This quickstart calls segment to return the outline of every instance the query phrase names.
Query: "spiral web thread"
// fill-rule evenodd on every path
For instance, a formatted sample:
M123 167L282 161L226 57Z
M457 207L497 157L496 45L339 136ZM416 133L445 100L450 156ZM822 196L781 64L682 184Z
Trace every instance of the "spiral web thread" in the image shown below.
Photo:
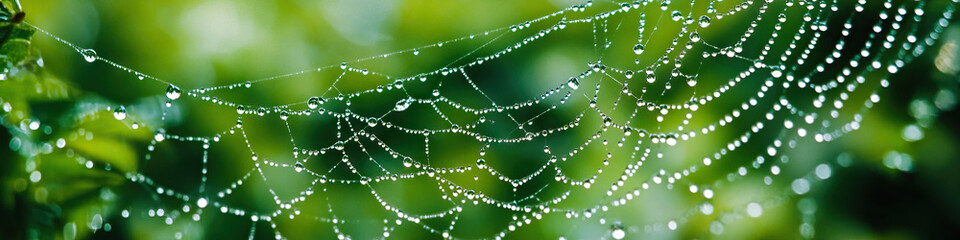
M674 231L698 216L758 216L766 209L808 192L815 182L829 179L834 162L822 162L812 169L790 170L808 173L795 178L780 175L794 164L783 154L803 141L829 142L859 128L865 112L880 100L877 92L890 84L886 78L931 47L952 18L956 0L937 10L925 1L785 1L647 1L616 3L587 3L570 7L523 23L412 49L247 82L187 90L167 81L133 70L38 28L41 32L77 50L89 63L105 63L140 79L168 84L162 121L182 101L194 101L237 112L236 123L211 135L187 136L129 119L125 107L102 108L134 129L148 128L157 130L141 160L146 166L157 149L179 146L202 149L202 156L189 160L202 162L202 176L196 191L178 191L157 182L144 169L127 173L82 156L75 157L80 165L120 173L130 181L150 189L159 206L147 209L124 208L120 217L147 216L170 225L182 221L202 221L212 214L235 215L250 220L250 239L266 225L277 239L284 238L283 221L306 218L328 227L342 240L352 234L341 229L347 224L377 224L385 238L407 223L446 238L456 238L462 212L479 204L510 212L511 218L500 231L482 238L501 238L545 218L560 218L574 225L590 221L611 226L607 232L613 239L640 232ZM597 58L583 59L581 72L562 79L548 79L551 84L540 95L513 102L500 101L478 68L520 52L560 33L571 31L591 35ZM314 73L336 76L332 86L303 101L280 105L232 102L222 95ZM656 188L694 199L691 206L674 216L643 223L621 223L611 211L635 201ZM460 43L478 47L432 70L399 76L361 67L366 62L429 54ZM415 180L429 180L440 193L442 210L422 214L394 204L384 193L387 183ZM242 161L209 157L227 138L243 142L249 152L250 169L225 187L207 184L208 161ZM378 202L383 219L338 217L338 206L331 202L330 186L363 190ZM264 119L282 120L278 128L289 133L289 153L264 155L245 127ZM735 182L760 180L769 194L758 197L745 206L715 212L711 200ZM232 194L253 181L261 181L276 205L267 211L231 205ZM740 132L727 142L705 145L716 149L702 156L683 155L684 160L669 160L674 148L705 148L691 142L721 130ZM468 162L455 162L431 155L449 135L472 140L480 149L462 148L457 154L472 156ZM308 178L310 182L293 194L275 190L271 170ZM721 79L699 76L704 65L716 60L730 61L739 74ZM295 123L320 122L336 129L309 134L318 141L302 140ZM718 25L745 20L746 31L707 34ZM490 178L508 190L484 190L469 182ZM603 194L591 207L565 203L571 199ZM724 158L746 146L759 146L750 158ZM497 166L501 160L532 166L527 173ZM360 111L368 97L392 104ZM695 176L702 171L729 172L716 179ZM613 41L619 33L637 37L637 43ZM586 160L599 170L569 169ZM504 150L521 145L525 153L510 157ZM340 90L347 82L368 84L357 90ZM60 138L50 143L65 152L71 146ZM721 115L718 119L698 119L706 109ZM657 31L664 24L676 24L680 32ZM715 233L726 223L716 219L708 228ZM324 203L319 213L305 210L317 207L312 198ZM625 23L636 23L638 28L624 27ZM718 104L721 98L734 104ZM416 117L392 117L408 113ZM584 138L575 132L591 133ZM737 124L745 129L728 129Z

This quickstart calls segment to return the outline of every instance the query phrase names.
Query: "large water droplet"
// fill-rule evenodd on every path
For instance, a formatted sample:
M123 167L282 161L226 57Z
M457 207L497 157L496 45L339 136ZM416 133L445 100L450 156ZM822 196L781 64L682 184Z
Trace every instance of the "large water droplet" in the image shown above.
M375 118L368 118L366 121L368 126L371 127L376 127L378 125L379 121L379 119Z
M478 159L476 163L478 168L483 169L487 168L486 167L486 164L484 159L483 158L479 158L481 159Z
M403 111L407 109L411 104L412 100L410 99L404 99L399 101L398 101L395 106L394 111Z
M644 46L641 44L636 44L633 49L634 53L638 55L642 54L644 50Z
M120 106L114 110L114 117L118 120L123 120L126 118L127 114L126 110L124 106Z
M164 132L163 131L159 131L155 134L154 138L157 142L161 142L165 140L166 137Z
M671 17L673 21L678 21L682 20L683 17L680 11L679 11L676 10L671 13Z
M747 209L746 209L749 216L756 218L761 216L763 211L762 206L756 202L752 202L747 205Z
M405 157L403 160L403 165L408 168L413 166L413 159L409 157Z
M700 35L695 31L696 32L691 33L690 36L690 41L693 42L699 42L701 39Z
M698 23L701 28L705 28L709 26L711 23L711 21L709 17L705 15L704 15L700 17Z
M621 239L625 238L626 233L623 226L621 222L615 222L611 227L611 237L614 239Z
M172 85L169 85L166 91L166 95L168 99L173 100L174 100L178 99L181 95L181 91L178 87L171 84Z
M568 80L567 84L571 89L576 90L579 88L580 83L577 77L572 77Z
M84 49L79 52L83 55L84 59L88 62L92 62L96 61L98 56L96 52L92 49Z
M295 165L295 171L298 172L298 173L303 171L304 167L304 166L301 162L297 162Z
M464 195L469 199L474 199L476 196L476 192L473 190L467 190Z
M318 97L312 97L307 101L307 105L309 109L315 109L319 107L319 105L323 104L323 101Z
M791 187L794 192L799 195L805 194L805 193L809 192L810 188L810 184L809 181L803 178L798 178L792 182Z
M677 138L675 136L671 135L665 139L665 141L666 143L671 146L675 146L678 142Z

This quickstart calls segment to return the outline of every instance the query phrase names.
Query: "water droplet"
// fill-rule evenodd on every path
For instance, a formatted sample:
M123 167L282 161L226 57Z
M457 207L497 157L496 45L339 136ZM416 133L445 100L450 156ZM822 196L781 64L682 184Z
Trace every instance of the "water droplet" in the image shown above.
M829 165L823 164L819 164L815 169L815 174L818 178L822 179L826 179L830 177L832 173L832 171Z
M710 17L704 15L700 17L698 23L701 28L705 28L709 26L711 23Z
M114 110L114 117L118 120L123 120L126 118L127 114L126 110L124 106L120 106Z
M371 127L376 127L378 125L379 121L379 119L375 118L368 118L366 121L368 126Z
M181 95L181 91L178 87L171 84L172 85L169 85L166 91L166 95L168 99L173 100L174 100L178 99Z
M626 233L622 224L619 221L614 223L611 227L611 237L614 239L621 239L625 238Z
M295 165L295 171L298 172L298 173L303 171L304 167L304 166L301 162L297 162Z
M287 111L282 111L280 114L280 118L283 120L287 120L289 117L289 112Z
M636 44L633 49L633 50L637 56L638 55L642 54L644 50L644 46L641 44Z
M624 76L628 79L632 79L632 78L634 74L634 72L630 70L627 70L624 74Z
M763 211L762 207L759 203L752 202L747 205L747 214L752 217L756 218L761 216Z
M413 166L413 159L409 157L405 157L403 160L403 165L408 168Z
M84 49L80 51L86 61L91 63L97 60L98 55L97 54L93 49Z
M484 159L483 158L479 158L481 159L478 159L476 163L478 168L483 169L487 168L486 167L486 164Z
M673 21L678 21L682 20L683 17L680 11L675 10L675 11L672 12L671 15Z
M668 145L673 146L675 146L678 142L676 137L672 135L670 136L668 136L665 141Z
M656 76L653 74L648 74L646 77L646 81L649 83L654 83L656 80Z
M403 111L407 109L411 105L412 99L405 99L398 101L395 106L394 111Z
M166 137L164 132L160 131L159 131L155 134L154 138L157 142L161 142L164 141Z
M694 32L690 34L690 41L693 42L699 42L701 39L700 35L695 31Z
M809 181L803 178L798 178L792 182L791 187L794 192L799 195L802 195L810 191L810 185Z
M252 86L252 82L251 81L247 81L244 83L244 87L249 88L253 87Z
M340 64L340 68L342 69L346 69L347 67L347 63L344 62Z
M440 93L438 89L434 89L432 92L432 95L435 96L439 96L440 94Z
M476 192L473 190L467 190L464 195L469 199L474 199L476 196Z
M307 105L309 109L315 109L319 107L319 105L323 104L323 101L318 97L312 97L307 101Z
M571 89L576 90L579 88L580 83L577 77L572 77L568 80L567 84Z
M420 51L416 49L413 51L413 55L419 55Z

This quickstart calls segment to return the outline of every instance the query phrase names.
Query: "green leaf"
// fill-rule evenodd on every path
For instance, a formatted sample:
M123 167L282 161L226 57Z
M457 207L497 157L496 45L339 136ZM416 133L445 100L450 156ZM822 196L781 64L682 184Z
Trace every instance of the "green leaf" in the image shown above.
M1 46L0 47L0 54L5 55L6 57L5 61L9 63L16 64L26 60L29 55L30 41L25 39L19 38L10 39Z

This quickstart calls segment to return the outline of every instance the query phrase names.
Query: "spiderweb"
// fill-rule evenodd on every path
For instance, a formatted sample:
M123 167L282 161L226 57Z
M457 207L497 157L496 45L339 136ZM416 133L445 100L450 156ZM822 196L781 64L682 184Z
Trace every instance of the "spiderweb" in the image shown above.
M76 50L89 64L106 64L145 83L160 82L159 114L95 100L92 115L109 115L135 132L150 132L136 167L124 168L77 153L63 137L37 143L67 154L81 166L119 174L152 200L132 203L90 219L87 227L109 231L112 221L150 221L173 231L177 239L198 234L195 226L241 229L246 237L302 238L308 236L348 238L410 237L423 232L446 238L493 238L535 236L584 238L693 237L721 234L739 223L801 198L819 182L829 179L834 169L850 162L843 154L831 162L801 155L790 157L791 149L832 141L859 128L865 112L881 99L877 92L890 84L887 79L934 44L950 21L957 2L895 1L652 1L629 2L586 2L525 22L411 49L235 84L187 89L177 84L187 80L165 80L122 65L41 29L37 30ZM589 45L591 52L546 58L570 59L574 64L550 68L549 73L530 71L513 78L502 71L523 71L515 55L536 54L569 45ZM258 88L295 88L302 81L327 84L298 101L277 104L242 98ZM812 210L803 207L798 235L813 238ZM203 124L171 120L189 114L213 115ZM384 61L408 61L404 68L378 68ZM27 121L20 127L34 131L51 124ZM417 61L424 55L442 55L443 62ZM197 105L206 112L187 111L186 103ZM190 186L176 185L178 178L190 178ZM79 140L94 138L79 131ZM273 204L251 204L249 198Z

